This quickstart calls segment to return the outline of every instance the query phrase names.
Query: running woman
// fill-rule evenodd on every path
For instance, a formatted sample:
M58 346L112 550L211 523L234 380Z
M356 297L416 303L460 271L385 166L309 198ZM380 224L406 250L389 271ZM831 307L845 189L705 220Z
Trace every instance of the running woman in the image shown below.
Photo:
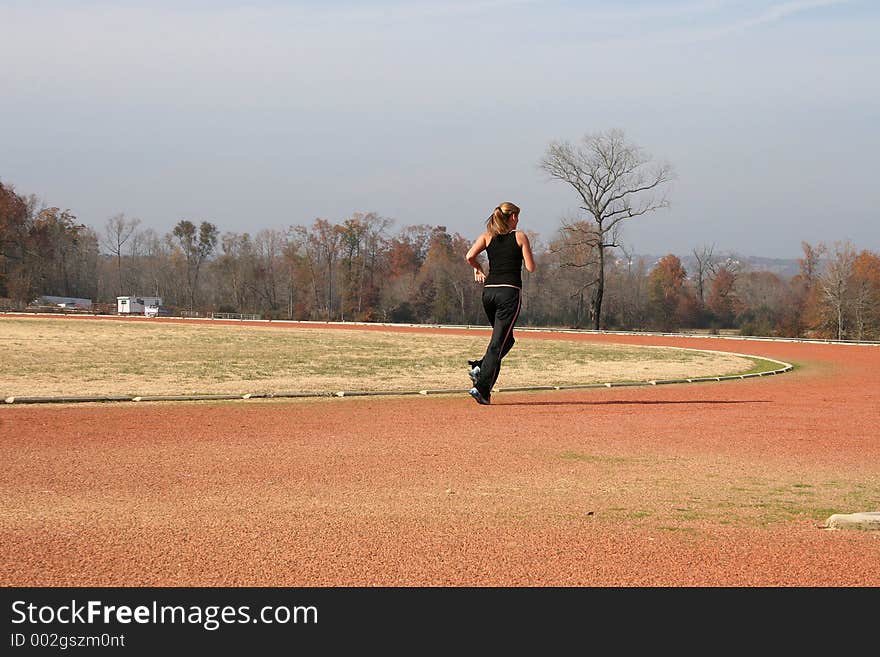
M530 273L536 270L528 236L516 230L521 209L512 203L505 202L496 207L486 223L487 231L479 236L468 251L465 259L473 267L475 282L484 284L482 299L484 310L493 330L485 355L480 360L468 361L473 387L468 392L479 404L486 405L491 404L491 392L500 372L501 361L514 345L513 328L520 311L522 298L522 281L521 272L523 264ZM484 249L487 253L489 262L488 276L484 271L477 257Z

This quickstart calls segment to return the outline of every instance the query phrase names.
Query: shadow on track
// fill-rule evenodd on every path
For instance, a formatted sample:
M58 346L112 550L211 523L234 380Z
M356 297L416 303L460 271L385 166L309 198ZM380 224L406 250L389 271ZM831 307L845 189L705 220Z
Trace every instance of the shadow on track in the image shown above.
M493 400L491 405L496 406L516 405L531 406L586 405L590 406L601 405L646 405L689 404L740 404L763 403L771 403L770 400L672 400L668 401L656 400L619 400L597 401L544 401L522 402L497 402Z

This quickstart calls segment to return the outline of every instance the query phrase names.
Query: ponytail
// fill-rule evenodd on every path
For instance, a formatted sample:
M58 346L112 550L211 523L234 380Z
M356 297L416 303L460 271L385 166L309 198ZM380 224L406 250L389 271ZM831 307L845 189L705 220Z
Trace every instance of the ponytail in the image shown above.
M512 217L519 214L520 208L509 202L503 202L496 207L486 222L487 230L493 235L500 235L510 232L510 225Z

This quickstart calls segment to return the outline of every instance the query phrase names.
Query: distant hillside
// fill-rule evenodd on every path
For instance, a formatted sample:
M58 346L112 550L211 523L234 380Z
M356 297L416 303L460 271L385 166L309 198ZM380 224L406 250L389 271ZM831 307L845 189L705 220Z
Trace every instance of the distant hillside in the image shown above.
M721 263L728 258L741 263L741 271L768 271L784 278L789 278L799 273L800 269L798 259L783 259L754 256L746 256L739 254L725 254L716 254ZM693 254L677 254L688 274L693 273L696 269L697 263ZM649 268L664 256L659 255L640 254L632 256L634 261L643 257Z

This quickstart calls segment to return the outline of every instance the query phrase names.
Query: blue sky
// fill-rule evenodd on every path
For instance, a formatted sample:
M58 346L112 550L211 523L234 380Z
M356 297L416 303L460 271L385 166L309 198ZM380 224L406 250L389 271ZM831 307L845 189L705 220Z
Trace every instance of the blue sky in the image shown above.
M880 251L880 186L874 178L880 143L880 4L872 0L726 0L584 2L515 0L344 2L221 1L127 2L0 1L0 180L74 212L95 229L120 211L164 233L182 218L214 221L222 230L247 231L310 223L317 217L339 222L354 212L375 212L395 220L395 227L416 223L439 224L474 238L494 205L508 199L524 208L520 228L535 229L547 240L578 204L572 191L545 178L536 165L552 139L576 140L589 133L617 127L658 159L669 160L677 172L669 209L628 222L622 237L637 253L687 253L704 243L746 255L798 257L801 242L851 240L857 247Z

